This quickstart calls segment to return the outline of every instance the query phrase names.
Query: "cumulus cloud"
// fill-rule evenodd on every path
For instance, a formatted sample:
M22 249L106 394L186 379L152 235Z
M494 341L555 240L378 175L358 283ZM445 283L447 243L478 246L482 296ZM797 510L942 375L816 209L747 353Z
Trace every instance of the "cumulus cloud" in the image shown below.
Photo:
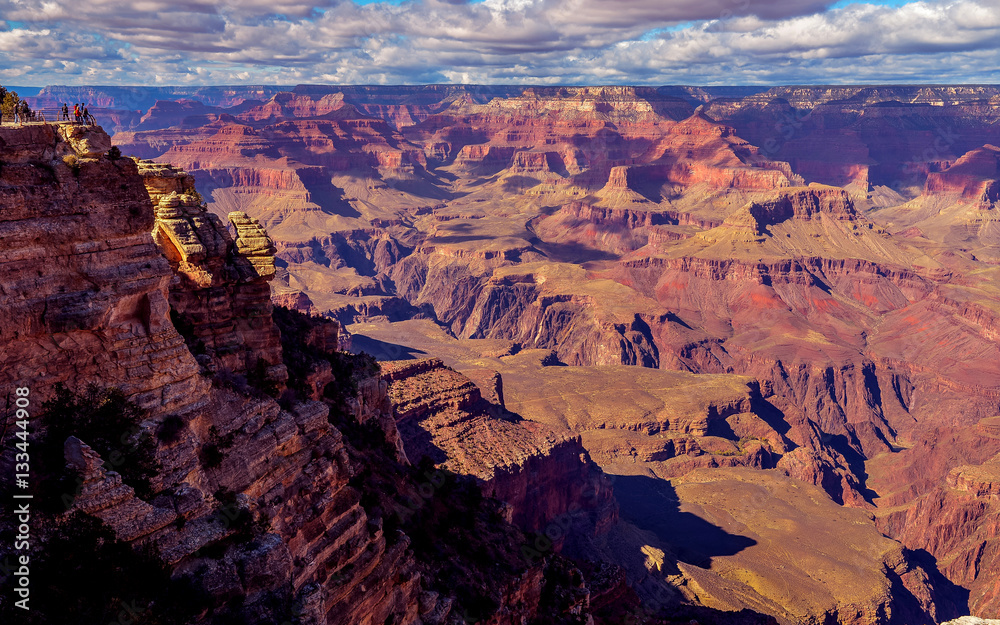
M861 2L832 10L827 0L526 0L417 0L359 5L349 0L327 0L307 4L299 0L93 0L68 6L47 0L0 0L0 82L15 84L201 84L330 82L337 83L504 82L530 84L639 83L654 84L741 84L786 82L990 82L1000 54L1000 4L995 0L924 0L893 7Z

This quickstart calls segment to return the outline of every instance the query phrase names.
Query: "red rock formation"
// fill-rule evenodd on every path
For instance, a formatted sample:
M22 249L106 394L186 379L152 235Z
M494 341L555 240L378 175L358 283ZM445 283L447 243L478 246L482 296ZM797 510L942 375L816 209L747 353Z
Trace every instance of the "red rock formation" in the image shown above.
M31 382L33 391L42 399L53 384L94 378L123 389L146 407L160 411L179 409L198 399L207 384L197 374L198 368L169 319L168 289L173 273L149 235L155 223L148 197L133 160L110 161L103 155L112 145L103 130L69 126L39 125L0 129L4 165L0 173L4 210L0 219L4 283L3 304L7 320L0 329L0 351L7 366L2 374L8 386Z
M904 508L879 516L877 520L882 531L917 549L924 549L937 559L939 568L950 579L971 590L968 610L992 619L1000 614L1000 596L997 592L996 579L992 573L1000 563L1000 545L996 539L1000 526L1000 512L988 481L996 479L996 464L988 463L955 471L951 483L959 489L940 488L913 500Z
M819 484L838 501L909 515L919 499L953 484L988 493L991 486L965 469L989 458L969 458L932 452L945 427L964 440L1000 399L994 264L1000 256L996 223L985 209L996 202L994 145L996 96L993 88L783 88L710 103L693 115L688 102L705 102L713 92L616 88L514 89L511 93L394 87L345 90L342 102L325 88L307 88L238 110L210 125L121 137L160 155L167 149L211 186L214 210L244 210L273 228L284 266L278 279L344 320L433 316L458 336L509 340L521 347L551 349L568 365L631 364L708 373L740 372L759 379L770 408L757 415L787 440L787 448L767 450L724 436L678 435L667 444L612 431L586 435L583 442L607 453L669 463L676 472L712 465L772 466L801 480ZM915 520L915 531L891 530L910 548L932 551L950 577L976 589L977 606L991 605L986 582L966 571L976 550L959 541L938 548L927 535L970 532L976 515L947 514L947 529ZM381 115L407 127L400 133L355 111ZM738 438L769 433L758 422L746 422ZM462 424L469 407L436 406ZM804 181L844 185L847 189L798 186Z
M987 210L995 207L1000 198L1000 148L992 145L987 145L967 153L944 171L928 174L924 190L925 195L948 194L959 194L963 199L978 202L982 209Z
M211 123L220 118L221 110L215 107L209 107L198 101L188 100L160 100L155 103L140 119L134 130L148 130L163 129L178 126L194 127Z
M271 121L297 117L322 117L345 118L356 117L360 114L352 106L345 104L344 97L341 93L326 95L315 99L311 96L284 92L275 95L267 102L259 106L253 107L238 115L239 119L252 122Z
M194 351L205 358L203 365L214 371L224 368L236 373L260 375L279 386L287 378L277 331L272 322L269 281L274 277L274 245L258 223L239 212L229 215L236 234L235 240L217 217L202 206L191 176L173 167L140 161L138 169L155 204L157 221L153 229L154 238L180 279L170 290L169 303Z
M506 167L510 162L518 148L511 146L499 146L487 144L464 145L456 157L455 162L467 168L474 168L485 173L494 173Z
M305 314L316 315L320 313L309 297L303 291L293 291L295 292L277 293L272 293L271 301L275 306L279 306L291 309Z
M991 498L996 499L1000 498L1000 465L993 463L983 465L958 467L950 472L948 478L948 485L959 490L971 493L978 498Z
M103 519L120 540L153 548L176 578L186 578L209 596L213 606L197 622L219 617L251 623L280 621L294 604L297 618L334 625L445 623L457 600L428 591L406 534L383 529L383 514L370 517L351 479L372 468L329 419L333 403L346 430L376 421L388 432L397 432L385 381L358 373L344 402L275 401L259 391L248 394L204 380L168 316L167 297L177 312L195 317L191 335L211 339L210 358L225 366L230 360L228 335L247 333L236 360L283 354L270 340L278 334L267 295L267 279L275 271L271 241L258 223L242 214L231 215L235 238L201 206L190 177L172 167L104 157L110 143L100 129L36 126L1 133L4 167L0 177L16 227L6 219L0 255L12 279L4 284L4 307L22 314L23 326L4 326L4 351L24 364L6 371L8 385L27 385L40 403L56 380L75 386L87 378L118 386L150 410L138 428L151 434L169 421L176 432L157 438L155 454L159 466L149 486L156 495L145 501L82 440L71 436L62 448L68 465L83 479L72 509ZM512 516L530 526L543 523L580 494L573 478L600 477L594 466L582 460L579 443L490 416L486 425L501 436L530 443L493 468L510 470L516 478L495 480L496 488L511 487ZM525 622L546 607L542 590L564 583L550 576L551 555L542 562L500 574L478 564L502 585L481 590L501 600L482 620L497 625ZM329 349L341 346L338 323L314 322L294 346L299 353L330 359ZM560 495L542 507L531 496L530 468L548 473L544 485ZM502 403L502 384L498 378L481 375L489 396ZM609 490L592 489L601 513L612 514ZM37 259L62 254L71 259L43 270ZM514 528L490 517L500 535L522 537ZM586 617L586 588L569 608ZM58 379L49 374L51 363L68 367L69 377ZM405 475L390 456L381 456L390 475ZM482 398L471 381L457 397ZM242 328L235 316L248 317L254 328ZM163 342L175 348L164 354Z
M560 167L558 165L554 168L551 164L553 161L559 163L559 158L558 154L551 152L540 152L518 151L514 153L510 168L511 173L526 173L551 172Z
M210 388L168 317L167 288L173 272L153 241L154 213L144 183L161 199L177 197L162 192L191 191L189 179L168 168L145 169L145 178L132 160L112 161L101 155L111 144L102 130L63 126L31 126L20 129L3 129L3 189L6 196L2 250L5 272L4 306L17 323L3 325L5 362L21 364L6 368L7 385L28 386L39 406L55 381L74 387L91 380L120 387L151 412L142 428L153 428L168 415L175 415L184 424L175 442L159 445L156 454L162 468L152 481L159 496L152 502L140 501L117 473L107 472L85 442L71 438L66 444L66 459L85 478L75 508L102 518L122 540L153 544L177 575L189 576L213 595L246 597L238 612L246 622L272 621L267 596L300 597L311 617L329 623L357 623L394 618L403 623L417 622L419 581L403 540L390 546L381 532L370 529L357 492L346 484L351 474L340 433L328 423L326 405L303 403L286 413L271 399L253 399ZM237 542L224 548L227 558L211 557L197 550L234 534L232 519L247 515L267 525L257 543ZM226 260L212 254L224 230L202 224L189 233L219 235L200 239L200 267L190 255L174 260L178 272L186 261L184 279L198 280L198 270ZM199 461L199 450L213 444L221 453L217 462ZM235 494L235 503L225 503L206 494L224 489ZM218 279L221 293L242 278L235 272ZM198 215L186 214L180 221L197 225ZM64 257L68 262L38 262L42 258ZM185 208L158 202L160 210ZM273 330L263 316L263 336Z
M819 87L778 87L740 99L719 99L706 106L706 113L711 119L734 126L738 134L766 150L773 158L787 161L810 182L840 185L853 184L868 192L864 184L889 186L911 196L919 193L934 162L951 160L986 143L1000 144L1000 136L991 121L996 112L995 87Z
M747 209L753 221L753 228L757 234L763 234L769 226L791 219L808 220L821 214L837 219L849 221L857 218L858 214L850 197L846 191L804 191L781 194L777 199L767 202L752 202Z
M649 163L648 175L664 178L671 183L689 186L702 182L716 188L757 189L773 189L800 184L803 180L793 172L787 163L771 161L757 147L735 136L733 128L714 123L697 111L693 116L672 127L666 135L654 144L642 158L642 162Z
M493 404L483 399L483 391L467 377L447 367L438 359L382 363L383 378L390 383L388 392L395 410L407 455L414 462L425 455L453 471L473 476L482 481L484 493L508 503L508 519L527 530L544 530L547 524L564 515L590 515L592 526L606 530L615 520L616 514L609 486L581 446L579 438L529 421L518 420L504 410L502 402L502 382L497 372L479 372L475 374L487 388L487 394L501 401Z

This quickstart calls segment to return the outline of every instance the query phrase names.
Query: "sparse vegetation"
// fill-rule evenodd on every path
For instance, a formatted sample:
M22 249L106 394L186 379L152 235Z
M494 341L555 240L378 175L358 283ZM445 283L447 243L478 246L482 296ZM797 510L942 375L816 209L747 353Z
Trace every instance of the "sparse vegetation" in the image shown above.
M186 424L182 418L176 415L170 415L163 420L158 427L156 432L157 438L161 443L171 444L177 442L180 438L181 433L186 429Z
M280 332L284 358L289 374L288 386L300 397L307 397L310 392L306 379L318 363L326 362L330 364L335 381L324 388L324 397L330 405L332 416L342 416L347 399L357 394L359 381L379 375L380 368L375 358L368 354L354 355L340 352L320 350L308 344L306 339L309 333L317 324L337 323L331 320L312 317L287 308L275 307L273 316Z
M155 456L156 443L152 433L142 425L147 413L117 388L105 388L93 383L81 392L73 392L60 383L54 390L54 396L43 404L39 421L44 424L39 470L57 479L66 477L63 447L68 436L76 436L100 455L108 469L121 473L123 481L134 488L139 497L148 498L153 494L149 479L160 469ZM59 496L55 488L41 493L43 500Z
M232 447L235 437L235 433L231 432L222 437L218 431L217 427L211 426L208 439L199 451L199 459L203 467L208 468L214 468L220 465L225 456L224 451Z
M499 607L499 589L526 568L520 554L520 547L526 539L522 532L501 519L502 502L484 497L475 479L435 468L432 462L426 458L415 466L403 466L396 461L392 447L386 444L374 445L356 438L357 429L345 425L344 434L350 443L352 458L361 470L350 482L362 492L362 504L370 518L382 520L384 533L388 541L398 540L400 530L410 538L410 545L428 580L433 580L432 588L457 596L459 609L472 623L491 614ZM372 428L369 436L381 435L381 430Z
M72 154L68 154L63 157L63 161L71 170L74 176L78 176L81 170L81 166L79 160L77 156Z
M220 504L221 516L229 526L236 530L238 537L245 541L249 541L265 532L267 528L266 518L262 517L255 524L252 511L240 502L237 494L222 486L212 495Z
M268 375L269 363L262 358L258 357L254 367L248 372L247 379L248 384L269 396L277 398L279 393L279 387Z
M361 503L372 520L381 521L383 533L390 543L397 542L404 532L427 580L433 580L431 587L458 598L455 612L474 622L495 612L500 605L500 589L526 569L520 550L526 539L521 531L503 520L501 502L485 497L474 478L437 469L426 457L415 466L404 466L397 461L395 448L386 439L383 429L372 420L361 424L347 410L347 399L355 395L362 381L379 375L379 365L372 356L323 351L307 344L306 340L317 324L332 323L277 306L273 314L281 332L285 363L290 373L289 386L299 395L308 394L306 379L317 363L328 362L333 370L334 381L325 388L324 399L331 409L330 421L344 435L354 466L360 467L350 483L362 493Z
M203 196L195 189L190 189L187 193L191 198L197 205L202 206L206 204Z
M14 608L12 600L0 601L0 622L39 625L71 623L82 625L106 625L126 616L129 622L151 625L174 625L188 622L209 605L206 596L181 580L172 580L167 569L152 552L118 540L111 529L98 518L76 512L63 519L32 517L40 539L31 557L32 606L45 607L27 612Z

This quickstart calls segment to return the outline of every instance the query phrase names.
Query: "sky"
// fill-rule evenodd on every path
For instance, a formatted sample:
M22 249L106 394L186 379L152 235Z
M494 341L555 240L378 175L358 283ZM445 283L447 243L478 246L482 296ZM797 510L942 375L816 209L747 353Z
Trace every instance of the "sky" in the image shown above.
M775 84L1000 83L1000 0L409 0L223 0L0 0L0 84L31 86L58 85L399 84L447 83L498 84L770 85Z

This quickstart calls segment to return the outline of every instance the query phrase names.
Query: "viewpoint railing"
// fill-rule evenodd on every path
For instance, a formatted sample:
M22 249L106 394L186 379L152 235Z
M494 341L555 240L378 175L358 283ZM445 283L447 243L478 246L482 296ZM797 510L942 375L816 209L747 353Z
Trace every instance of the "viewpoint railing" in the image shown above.
M62 107L57 108L52 108L32 109L32 115L29 119L21 120L19 116L15 122L15 116L4 114L0 115L0 122L4 125L27 124L54 123L77 123L76 119L73 114L73 110L69 108L68 119L63 118ZM92 125L94 122L92 114L89 121L80 120L81 125Z

